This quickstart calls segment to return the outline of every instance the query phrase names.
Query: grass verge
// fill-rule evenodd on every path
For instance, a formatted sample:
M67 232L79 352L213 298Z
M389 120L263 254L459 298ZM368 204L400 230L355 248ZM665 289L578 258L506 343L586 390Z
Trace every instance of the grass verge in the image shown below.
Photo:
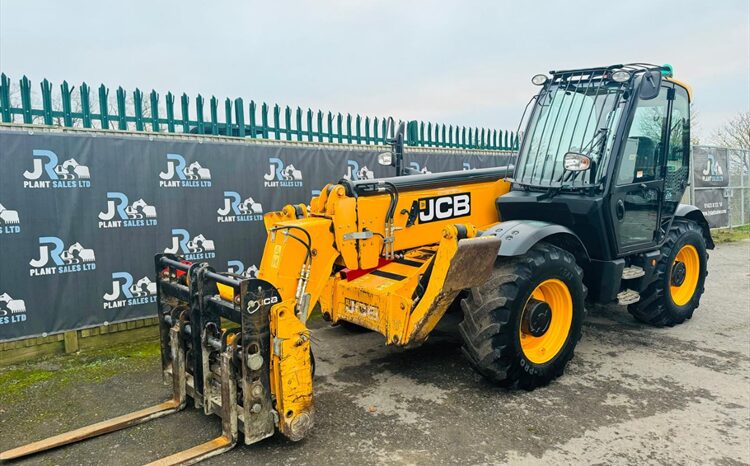
M750 239L750 225L743 225L743 226L725 229L715 229L711 231L712 237L716 244L735 242L743 240Z
M73 354L51 356L35 361L0 368L0 393L2 397L1 404L22 399L27 392L43 387L56 390L74 381L80 383L101 381L119 374L136 371L153 364L159 359L160 350L158 341L150 341Z

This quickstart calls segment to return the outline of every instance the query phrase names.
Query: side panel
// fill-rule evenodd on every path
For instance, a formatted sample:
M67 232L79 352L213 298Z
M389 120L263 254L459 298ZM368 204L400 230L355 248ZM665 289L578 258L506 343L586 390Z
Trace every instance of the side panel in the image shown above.
M509 191L510 183L502 179L490 182L478 183L400 193L394 215L395 235L395 250L405 250L429 244L434 244L440 241L443 229L448 225L461 223L472 224L481 229L498 222L499 218L495 205L495 199ZM357 197L358 221L359 231L366 229L380 234L384 233L385 218L389 203L389 195ZM360 268L371 268L377 266L383 243L382 238L376 234L371 239L359 240Z

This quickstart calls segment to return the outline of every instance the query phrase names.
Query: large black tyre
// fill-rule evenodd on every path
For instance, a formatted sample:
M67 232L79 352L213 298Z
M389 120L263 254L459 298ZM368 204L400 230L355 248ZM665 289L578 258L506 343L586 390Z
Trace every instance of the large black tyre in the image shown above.
M695 222L685 219L675 219L665 242L661 248L661 257L656 267L656 279L642 293L639 301L628 306L628 311L638 320L658 327L677 325L692 317L704 291L704 285L707 274L707 263L708 257L703 229ZM678 256L688 258L683 264L697 261L698 268L695 283L690 283L690 272L678 271ZM673 275L677 276L685 274L679 287L673 287ZM697 257L689 250L692 246ZM681 291L681 287L689 287ZM690 270L688 265L685 269Z
M463 351L474 369L491 381L501 386L531 390L546 385L553 379L563 374L565 366L573 356L575 347L580 338L585 312L586 287L583 283L583 273L571 253L548 243L540 242L523 255L515 258L498 258L490 279L480 287L472 289L470 295L461 302L465 317L459 328L464 342ZM556 331L559 350L547 354L548 360L531 357L525 353L522 338L530 338L528 321L529 311L540 300L532 299L532 293L539 297L538 290L547 283L563 283L568 291L568 306L565 311L569 327ZM546 331L540 338L552 331L556 310L551 308L551 317Z

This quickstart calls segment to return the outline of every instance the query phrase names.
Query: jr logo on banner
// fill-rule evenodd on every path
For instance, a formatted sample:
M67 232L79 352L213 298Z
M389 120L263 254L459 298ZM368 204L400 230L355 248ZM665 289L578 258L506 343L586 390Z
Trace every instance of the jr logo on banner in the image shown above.
M302 172L294 167L292 164L285 165L281 159L277 158L269 158L269 172L264 175L264 187L270 188L287 187L303 187Z
M360 180L375 179L374 172L368 169L367 165L363 165L360 169L359 163L354 160L347 160L347 173L342 178L353 181Z
M702 180L705 182L724 183L724 175L723 170L719 162L715 157L714 154L708 154L705 168L702 171Z
M183 255L185 259L191 261L209 259L215 258L215 248L214 241L206 239L201 233L191 239L189 232L183 229L172 229L172 246L165 249L165 253L179 254Z
M245 268L244 263L239 260L229 260L227 263L228 271L233 274L239 275L248 278L257 278L258 268L253 264L249 267Z
M140 227L157 225L157 215L155 207L146 203L142 198L130 204L128 198L125 194L118 192L107 192L107 210L99 213L98 218L99 218L98 227L103 228Z
M183 156L171 153L167 155L167 171L159 173L160 180L159 187L172 188L182 187L191 188L205 188L212 186L210 170L201 166L197 160L188 166Z
M156 302L157 283L153 282L146 276L134 283L132 275L126 272L114 272L112 275L112 290L103 296L103 309L116 309L128 306L151 304Z
M30 260L30 276L42 276L76 272L96 270L94 250L85 248L79 243L74 243L66 249L62 240L56 237L39 237L39 258Z
M89 167L80 164L73 158L67 160L61 164L58 164L58 156L50 150L36 149L32 151L33 157L33 165L31 171L26 170L23 174L25 180L23 183L24 188L36 189L40 188L44 189L49 188L89 188L91 185Z
M228 191L224 191L224 206L217 210L217 222L222 223L257 221L262 221L263 217L263 209L261 204L257 202L251 197L242 200L241 196L236 192Z
M15 234L20 233L21 229L19 216L17 211L7 209L0 203L0 234Z
M26 308L24 300L18 299L14 299L7 293L2 293L0 296L0 325L14 324L26 321Z

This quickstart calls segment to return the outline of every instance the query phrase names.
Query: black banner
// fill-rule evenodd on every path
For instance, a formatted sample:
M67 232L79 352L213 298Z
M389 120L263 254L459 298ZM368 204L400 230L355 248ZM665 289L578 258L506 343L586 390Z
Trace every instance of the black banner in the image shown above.
M694 186L697 188L710 187L727 187L729 182L728 156L728 150L724 148L705 146L692 146Z
M728 200L724 195L724 189L717 188L715 189L697 189L694 191L695 201L694 205L702 211L711 228L729 227L729 221Z
M245 140L213 140L209 138L104 134L99 132L0 131L0 341L155 315L154 253L166 251L180 253L195 261L208 261L214 268L251 276L258 266L265 239L262 215L290 203L306 202L326 184L347 177L353 179L393 176L393 168L377 165L378 147L267 143ZM426 173L505 165L511 158L471 151L433 151L411 150L405 158L406 165Z

